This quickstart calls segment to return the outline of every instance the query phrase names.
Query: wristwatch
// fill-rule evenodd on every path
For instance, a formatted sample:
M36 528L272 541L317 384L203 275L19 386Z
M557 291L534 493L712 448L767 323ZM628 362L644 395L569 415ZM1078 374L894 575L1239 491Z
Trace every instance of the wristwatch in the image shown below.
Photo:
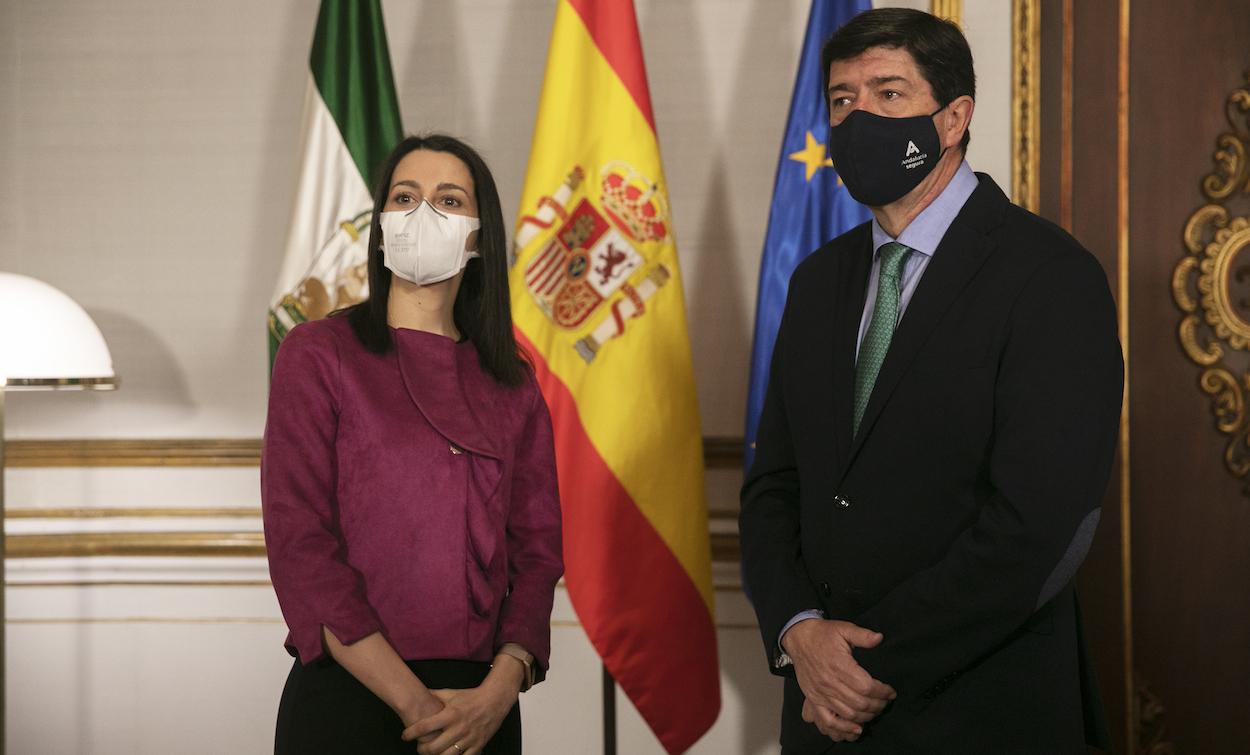
M520 692L525 692L533 686L534 682L533 656L515 643L507 643L500 648L498 652L500 654L507 655L519 661L524 667L525 671Z

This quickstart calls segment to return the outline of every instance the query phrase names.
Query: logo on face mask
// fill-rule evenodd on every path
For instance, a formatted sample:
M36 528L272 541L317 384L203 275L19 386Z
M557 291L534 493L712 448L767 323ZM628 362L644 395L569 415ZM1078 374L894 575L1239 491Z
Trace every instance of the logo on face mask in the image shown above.
M860 109L849 114L841 123L831 128L831 157L840 177L853 198L871 207L880 207L893 203L915 188L932 170L942 153L940 140L933 118L941 109L930 114L907 117L885 117ZM896 152L900 143L905 145L904 156L900 161Z
M920 148L914 142L909 140L908 145L904 159L901 164L906 170L911 170L917 167L924 165L928 157L928 152L922 152Z

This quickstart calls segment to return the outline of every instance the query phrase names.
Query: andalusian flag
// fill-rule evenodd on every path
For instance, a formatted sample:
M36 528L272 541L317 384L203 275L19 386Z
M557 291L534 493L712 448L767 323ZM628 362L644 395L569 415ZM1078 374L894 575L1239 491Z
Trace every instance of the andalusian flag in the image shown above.
M322 0L312 47L303 126L302 168L284 261L269 311L270 359L288 330L300 322L318 319L332 311L367 298L366 245L372 206L373 172L403 135L379 0Z
M701 437L679 267L642 54L632 0L559 0L516 234L516 255L511 274L513 313L519 340L535 358L538 376L553 416L564 521L566 585L584 628L607 667L669 752L685 751L714 723L720 704Z

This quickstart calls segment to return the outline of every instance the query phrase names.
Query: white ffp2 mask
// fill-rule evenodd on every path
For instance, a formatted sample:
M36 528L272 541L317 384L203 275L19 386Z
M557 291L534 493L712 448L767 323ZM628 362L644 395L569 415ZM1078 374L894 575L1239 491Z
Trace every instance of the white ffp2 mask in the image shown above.
M391 211L380 213L380 223L385 266L395 275L419 285L428 285L452 278L464 268L470 258L480 256L476 251L465 251L467 237L481 226L478 218L440 212L424 200L414 209L406 211Z

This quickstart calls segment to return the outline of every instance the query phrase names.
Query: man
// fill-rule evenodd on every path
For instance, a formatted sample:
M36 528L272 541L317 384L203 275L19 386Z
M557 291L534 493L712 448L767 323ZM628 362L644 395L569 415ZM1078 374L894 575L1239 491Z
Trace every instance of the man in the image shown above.
M1124 377L1115 311L1105 275L1096 260L1061 229L1013 205L989 176L973 173L963 158L975 101L971 51L957 26L918 11L891 8L862 13L837 32L823 47L834 164L851 195L871 208L874 218L817 250L795 271L776 344L754 459L742 491L741 531L744 572L773 672L785 676L781 740L784 753L1079 753L1087 742L1106 746L1106 726L1083 648L1072 579L1093 538L1115 448Z

